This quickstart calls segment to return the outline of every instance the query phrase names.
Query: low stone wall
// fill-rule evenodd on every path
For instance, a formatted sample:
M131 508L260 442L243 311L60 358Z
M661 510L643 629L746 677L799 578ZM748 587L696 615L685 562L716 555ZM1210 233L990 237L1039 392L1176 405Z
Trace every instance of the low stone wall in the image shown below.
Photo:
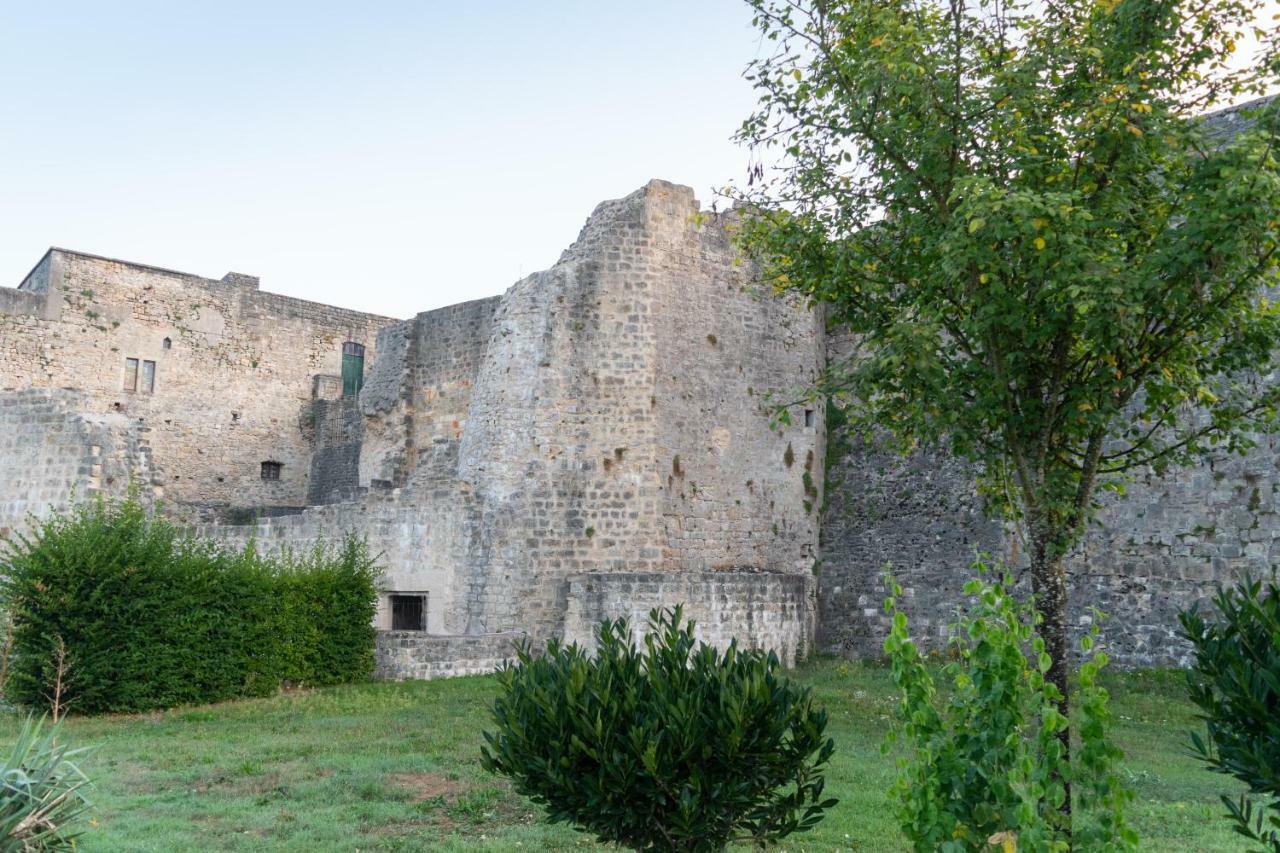
M411 631L379 631L376 640L376 666L374 677L383 680L429 679L491 673L504 663L515 658L515 645L526 636L518 632L472 635L434 635Z
M590 648L594 646L594 629L601 620L626 617L638 634L643 631L650 609L683 605L685 618L694 619L697 638L721 649L736 639L742 648L774 650L785 666L793 666L813 650L816 621L815 580L809 575L762 572L671 572L663 573L587 573L570 577L564 632L565 640Z

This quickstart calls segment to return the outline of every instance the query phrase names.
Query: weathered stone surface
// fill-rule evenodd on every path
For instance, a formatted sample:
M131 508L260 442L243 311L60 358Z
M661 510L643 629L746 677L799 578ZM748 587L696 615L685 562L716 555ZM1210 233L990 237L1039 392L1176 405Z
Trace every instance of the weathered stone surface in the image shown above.
M237 274L216 281L54 249L0 309L4 364L0 386L28 389L62 384L79 389L52 417L56 421L105 413L149 441L148 477L163 485L169 512L201 522L198 531L239 546L253 536L262 548L302 547L349 532L365 536L385 567L383 590L426 594L427 632L384 632L378 641L382 676L429 677L488 669L507 656L503 641L515 632L539 638L589 632L590 622L627 604L641 609L686 601L711 642L775 648L791 663L813 646L813 594L823 449L821 416L797 408L790 427L774 430L766 399L811 382L824 359L821 323L800 301L752 291L753 268L736 254L725 231L728 217L701 213L690 189L656 180L625 198L601 204L554 267L520 281L505 294L393 321L261 293L255 279ZM14 456L2 463L3 485L24 495L5 512L65 505L89 439L76 438L39 470ZM345 340L366 346L365 384L358 400L341 397L341 347ZM121 392L125 357L156 362L155 394ZM26 390L0 397L0 411L30 419ZM628 602L614 594L636 577L648 578ZM261 477L262 461L282 463L279 482ZM51 431L46 418L22 432L28 442ZM385 597L377 624L392 624ZM590 596L570 578L590 578Z
M343 342L364 343L373 359L376 331L390 319L262 292L255 278L233 274L217 280L52 248L16 291L0 287L0 389L71 388L82 393L82 414L122 416L146 428L154 468L162 480L166 504L175 509L306 505L313 446L304 433L315 374L340 374ZM154 393L125 390L127 358L155 363ZM280 480L262 479L262 461L282 463ZM7 300L42 300L33 310L14 310ZM16 523L0 518L0 527Z
M0 394L0 537L28 529L32 519L42 518L54 511L66 509L74 499L91 498L100 494L123 494L132 481L140 498L147 501L162 493L153 468L146 427L120 414L91 412L84 394L62 389L38 388Z
M600 205L554 267L518 282L505 293L397 321L263 293L253 277L235 274L214 280L54 249L15 290L0 288L0 529L15 529L80 495L124 489L132 478L170 513L235 546L255 537L262 547L301 547L350 532L365 536L385 567L383 590L425 594L427 631L382 633L379 672L386 677L429 677L488 669L506 658L510 636L588 638L595 620L622 614L640 622L652 607L684 603L709 642L774 648L790 663L816 647L854 655L878 655L886 629L882 568L891 562L920 637L941 643L977 550L1017 560L1016 543L985 513L968 468L944 455L922 451L904 460L873 444L847 444L828 472L824 410L795 405L789 426L772 429L769 402L803 387L849 342L827 337L820 318L796 300L754 290L754 268L736 255L727 234L732 216L701 213L690 189L656 180L633 194ZM1175 613L1244 571L1269 569L1280 554L1276 441L1268 439L1250 454L1136 483L1125 500L1109 507L1071 565L1077 629L1087 626L1093 604L1108 612L1104 640L1124 664L1181 662ZM346 340L366 346L365 386L357 399L342 398L341 347ZM122 391L126 357L156 362L154 394ZM282 463L279 481L262 479L262 461ZM392 624L385 597L377 624Z
M815 579L810 575L763 572L617 572L576 575L569 578L564 640L594 650L596 627L602 620L626 618L639 640L643 633L651 610L683 605L683 617L695 620L695 635L700 641L722 648L735 639L743 649L774 650L785 665L792 666L812 651L816 619Z

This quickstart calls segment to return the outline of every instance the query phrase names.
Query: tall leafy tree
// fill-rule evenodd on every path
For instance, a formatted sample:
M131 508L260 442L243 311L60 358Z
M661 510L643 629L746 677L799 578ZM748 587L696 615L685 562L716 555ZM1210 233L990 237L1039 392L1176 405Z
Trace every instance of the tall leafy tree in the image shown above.
M1233 119L1231 134L1201 115L1263 93L1277 83L1279 28L1262 18L1260 0L751 0L765 49L748 71L761 100L739 134L758 154L748 184L734 192L748 205L741 236L777 286L807 294L860 341L852 357L831 366L817 393L849 395L851 423L884 431L903 448L938 445L979 464L984 493L1023 530L1043 636L1066 712L1068 650L1065 556L1080 541L1101 489L1122 489L1126 472L1193 461L1208 452L1244 450L1257 432L1277 426L1277 388L1266 380L1280 332L1280 312L1271 300L1280 236L1280 103L1264 101ZM1237 61L1233 53L1252 36L1262 49L1251 61Z

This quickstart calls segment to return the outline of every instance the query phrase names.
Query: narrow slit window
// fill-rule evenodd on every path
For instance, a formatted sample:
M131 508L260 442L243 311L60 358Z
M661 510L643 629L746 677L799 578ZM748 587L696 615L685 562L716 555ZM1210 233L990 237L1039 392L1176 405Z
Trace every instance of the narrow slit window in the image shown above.
M426 631L426 594L391 594L390 598L392 621L392 630L403 631Z
M812 428L815 424L815 411L812 409L806 409L804 412L804 426L807 428Z
M277 481L281 479L282 463L274 461L263 461L261 464L261 480Z
M137 387L139 360L135 358L125 358L125 369L123 386L123 390L131 392L136 391Z
M343 343L342 357L342 371L343 393L345 397L356 397L363 386L363 370L365 350L363 345L352 342Z
M142 371L140 391L146 394L154 394L156 361L144 360L142 363Z

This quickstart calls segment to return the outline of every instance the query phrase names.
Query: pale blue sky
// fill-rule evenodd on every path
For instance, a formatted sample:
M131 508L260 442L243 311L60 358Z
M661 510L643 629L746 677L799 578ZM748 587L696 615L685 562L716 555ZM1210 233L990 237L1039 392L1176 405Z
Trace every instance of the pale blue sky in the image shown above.
M573 239L596 202L626 194L655 176L691 185L707 205L715 188L744 175L747 154L729 139L756 99L740 72L761 48L742 0L546 0L542 2L298 2L227 0L209 2L4 2L0 26L0 284L15 286L50 244L216 277L232 270L260 276L266 290L397 316L501 292L523 275L549 266Z
M550 265L575 236L596 202L628 193L655 176L692 185L706 204L713 188L744 173L746 155L728 139L755 100L740 71L758 50L748 8L738 0L516 3L122 2L6 3L0 25L0 283L14 287L50 244L218 277L231 269L261 276L263 289L397 316L501 292L521 276Z

